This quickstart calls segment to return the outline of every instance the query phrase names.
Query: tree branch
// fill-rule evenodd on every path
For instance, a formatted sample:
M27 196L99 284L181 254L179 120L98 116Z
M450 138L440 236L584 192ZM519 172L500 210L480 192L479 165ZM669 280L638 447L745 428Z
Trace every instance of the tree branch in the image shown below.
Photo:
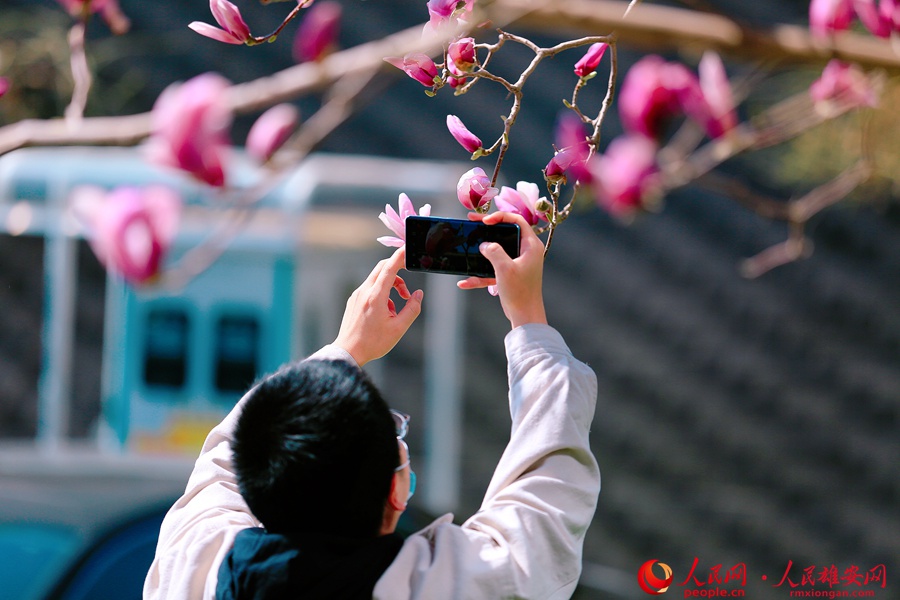
M421 26L416 26L375 41L332 54L320 63L306 63L294 66L264 77L232 86L228 93L229 104L236 114L257 112L278 103L292 100L305 94L324 89L346 76L369 72L384 67L383 57L411 52L435 53L441 49L441 39L436 36L423 36ZM151 130L150 112L131 115L108 117L91 117L68 123L62 119L29 119L0 128L0 155L21 147L32 146L95 145L134 145L148 136Z
M723 16L657 5L634 5L626 19L622 19L629 2L610 0L567 0L563 3L543 0L495 0L489 7L488 17L496 24L506 20L519 25L558 34L566 30L586 30L592 34L616 31L619 42L649 48L695 47L715 49L723 53L750 59L778 59L784 61L822 63L831 58L839 58L868 67L881 67L892 72L900 72L900 58L882 39L851 33L840 34L828 45L814 41L805 27L779 24L765 31L750 30ZM382 67L382 57L417 52L435 55L442 51L442 35L422 36L422 26L415 26L380 39L332 54L320 63L305 63L244 83L234 85L229 92L229 103L236 113L251 113L326 88L345 76ZM134 145L149 135L151 126L149 113L124 116L85 118L76 123L66 123L63 119L25 120L0 128L0 155L24 146L101 145ZM512 19L503 19L501 15L513 15Z
M626 20L622 16L628 3L614 0L568 0L547 5L535 0L496 0L494 6L497 11L518 10L525 14L516 24L537 30L558 33L576 31L595 33L616 30L620 43L645 49L662 49L681 48L714 49L720 53L751 60L773 60L821 64L835 57L868 68L880 67L892 72L900 72L900 57L885 41L870 35L843 32L827 43L814 40L806 27L781 24L762 30L749 29L724 16L692 10L658 5L642 4L631 9Z

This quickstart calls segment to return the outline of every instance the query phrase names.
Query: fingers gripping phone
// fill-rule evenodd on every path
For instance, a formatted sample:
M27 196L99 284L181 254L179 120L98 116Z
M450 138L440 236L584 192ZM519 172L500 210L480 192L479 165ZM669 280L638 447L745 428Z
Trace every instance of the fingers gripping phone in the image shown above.
M498 242L511 258L517 258L520 250L520 230L518 225L513 223L500 223L490 226L477 221L433 217L408 216L405 221L406 235L406 269L412 271L422 271L491 278L495 276L492 264L480 253L479 246L484 242Z

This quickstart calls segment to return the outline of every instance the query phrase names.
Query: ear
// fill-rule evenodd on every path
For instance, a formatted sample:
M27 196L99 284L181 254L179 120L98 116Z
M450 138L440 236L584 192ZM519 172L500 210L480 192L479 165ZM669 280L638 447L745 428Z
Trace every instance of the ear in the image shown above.
M406 508L407 504L406 501L408 493L403 491L403 486L398 483L399 479L400 473L394 473L391 481L391 485L387 503L393 509L398 512L403 512Z

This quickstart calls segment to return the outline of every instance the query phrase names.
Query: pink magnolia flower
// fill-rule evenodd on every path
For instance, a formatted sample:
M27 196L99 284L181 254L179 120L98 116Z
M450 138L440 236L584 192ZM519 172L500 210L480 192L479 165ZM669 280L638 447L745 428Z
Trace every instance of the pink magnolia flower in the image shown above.
M446 120L448 129L455 140L469 152L474 154L482 148L482 141L478 137L471 133L457 116L453 115L448 115Z
M824 68L821 76L810 86L810 95L815 102L839 101L854 106L875 106L877 102L876 94L864 72L858 67L833 58Z
M544 170L545 178L551 181L558 180L565 176L571 176L577 181L589 183L591 179L590 171L585 167L590 151L584 124L578 116L570 112L564 112L558 120L555 132L555 146L561 149L550 160Z
M470 37L465 37L451 43L447 50L448 58L456 68L462 72L469 72L475 65L477 61L474 38Z
M446 79L447 83L453 88L460 87L466 83L467 72L457 67L453 61L448 58L447 65L446 65L448 73Z
M539 221L547 219L544 213L540 212L536 208L539 202L547 203L546 197L539 197L539 189L536 184L519 180L515 189L503 185L494 201L497 210L521 215L529 225L536 225Z
M458 40L450 45L448 49L446 67L448 72L447 83L453 88L457 88L465 84L467 75L471 72L477 63L474 43L474 39L469 37Z
M821 39L826 38L837 31L847 30L850 26L853 16L853 0L811 0L809 10L810 29L813 36Z
M9 79L4 77L0 77L0 98L6 94L10 88L10 84Z
M466 77L455 74L454 75L451 69L451 73L447 77L447 84L452 88L457 88L463 86L466 82Z
M102 264L111 271L117 273L130 283L137 284L149 282L158 275L165 255L171 246L177 231L182 201L180 196L170 188L158 185L143 188L131 187L119 187L108 193L100 188L80 188L73 193L72 202L74 210L89 230L91 247Z
M426 24L426 31L432 31L447 24L456 24L461 21L465 21L469 14L472 12L475 0L428 0L427 5L430 18L429 23Z
M218 74L206 73L193 78L184 83L171 85L159 96L152 110L152 133L149 142L150 159L156 163L184 170L199 180L213 186L223 186L225 182L224 159L229 149L228 133L232 117L225 95L230 83Z
M412 202L405 193L400 193L398 201L399 213L393 209L390 205L386 205L385 212L380 213L379 218L395 235L393 236L385 236L377 238L378 242L386 246L393 247L402 247L405 243L405 221L408 216L415 215L416 211ZM426 204L418 211L419 216L430 216L431 212L431 208L430 204Z
M619 137L610 143L605 153L594 158L590 165L594 175L596 198L599 205L613 215L628 216L640 208L647 206L654 198L657 186L658 168L656 162L657 143L647 137L632 134Z
M588 157L589 147L585 141L577 145L562 149L553 156L543 170L545 178L552 182L559 181L570 176L576 181L588 183L592 180L592 175L586 167Z
M678 63L669 63L655 55L648 55L636 62L627 73L622 85L618 102L621 121L626 131L638 133L653 138L660 136L667 120L680 112L689 94L698 99L702 97L696 77L685 67Z
M240 11L237 6L227 0L210 0L210 8L214 18L221 28L217 28L204 22L194 21L187 26L201 35L226 43L238 45L252 41L253 37L247 24L242 17Z
M722 61L717 53L709 51L704 53L698 66L700 87L703 98L708 108L709 119L705 126L708 135L712 138L717 138L732 130L737 124L737 118L732 90Z
M586 77L595 71L601 60L608 46L606 43L596 43L591 45L586 53L576 64L574 70L575 74L582 78Z
M246 142L246 148L249 154L264 162L268 161L272 156L288 139L296 127L299 120L299 110L292 104L279 104L267 110L255 121L248 134Z
M330 48L335 45L339 35L342 9L338 2L324 1L316 4L308 10L294 38L293 51L293 59L299 63L317 61L326 55Z
M491 185L491 180L479 166L470 170L461 176L457 185L457 193L459 201L466 209L478 212L484 212L490 204L494 197L498 194L499 190Z
M384 58L385 61L402 70L410 77L428 87L434 87L438 75L437 68L433 60L428 56L422 53L413 53L407 55L402 58L396 57L390 57Z

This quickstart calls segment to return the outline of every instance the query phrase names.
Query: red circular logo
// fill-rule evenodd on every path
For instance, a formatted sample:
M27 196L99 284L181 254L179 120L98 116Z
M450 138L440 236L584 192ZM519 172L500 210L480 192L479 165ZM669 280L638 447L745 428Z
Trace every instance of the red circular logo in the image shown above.
M639 568L637 579L642 590L651 595L658 595L666 592L673 579L672 569L666 564L654 559L646 562ZM663 574L663 578L657 577L653 572L653 567L656 563L662 568Z

